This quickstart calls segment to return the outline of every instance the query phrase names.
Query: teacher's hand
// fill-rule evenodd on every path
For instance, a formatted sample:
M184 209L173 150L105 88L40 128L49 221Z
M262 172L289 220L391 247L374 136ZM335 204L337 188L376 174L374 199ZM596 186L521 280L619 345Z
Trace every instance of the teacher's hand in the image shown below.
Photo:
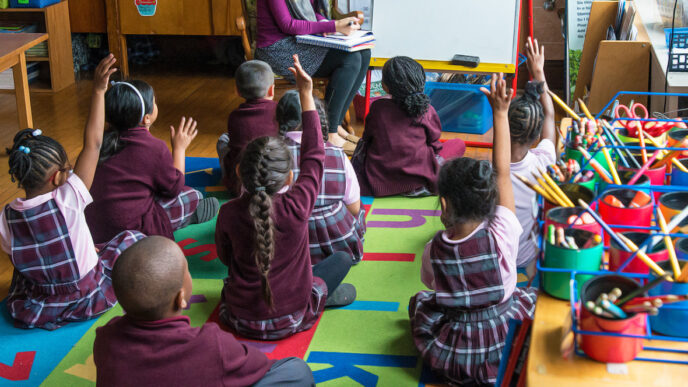
M358 18L354 17L350 17L338 20L335 22L336 27L336 31L348 36L361 28L358 21Z

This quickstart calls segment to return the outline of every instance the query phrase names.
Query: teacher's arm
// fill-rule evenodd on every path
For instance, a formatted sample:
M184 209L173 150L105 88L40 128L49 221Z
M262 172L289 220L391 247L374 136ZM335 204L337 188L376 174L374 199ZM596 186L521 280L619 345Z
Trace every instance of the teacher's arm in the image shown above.
M337 22L333 21L321 22L314 22L303 20L293 19L286 4L286 0L266 0L272 15L277 25L282 32L286 34L293 35L332 33L337 32Z

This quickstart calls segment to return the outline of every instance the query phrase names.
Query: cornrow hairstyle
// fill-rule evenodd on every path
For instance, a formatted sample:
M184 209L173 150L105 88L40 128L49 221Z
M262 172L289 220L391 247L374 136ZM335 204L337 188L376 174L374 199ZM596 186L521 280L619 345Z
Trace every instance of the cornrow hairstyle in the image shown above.
M491 165L488 161L463 157L448 161L442 166L438 178L438 189L440 197L444 198L451 206L452 213L447 214L447 219L452 225L474 220L486 220L491 221L494 217L497 201L497 194L496 175Z
M529 81L526 86L524 94L510 104L508 112L511 140L516 143L524 145L531 145L540 137L544 120L544 115L542 106L539 100L541 95L544 91L544 82Z
M239 172L244 186L250 197L250 201L248 209L253 220L254 230L254 243L253 256L261 278L262 297L270 309L274 309L274 302L269 280L269 275L272 259L274 255L274 223L272 217L272 196L282 189L292 169L293 163L290 151L282 139L275 137L261 137L248 144L243 153L239 168Z
M49 137L42 135L40 131L31 129L24 129L15 135L13 144L11 148L7 148L6 151L9 156L9 172L12 182L18 182L18 187L29 191L39 189L43 187L55 169L60 169L67 165L69 160L65 151L61 144Z
M109 128L105 131L101 148L99 160L99 164L105 161L109 158L123 149L125 144L120 141L120 137L121 133L127 130L138 126L141 119L141 101L139 97L133 89L126 85L117 83L108 89L105 95L105 118ZM152 87L146 82L139 80L126 81L137 88L144 100L145 114L152 114L154 107L154 92Z
M278 124L280 137L284 137L286 132L295 131L301 131L301 123L302 112L298 90L288 90L282 97L278 103L276 109L276 120ZM329 131L329 127L327 111L327 106L320 98L314 97L316 109L319 115L323 137L323 141L327 143Z
M387 88L393 99L409 117L418 118L428 111L430 103L430 98L424 93L425 81L426 79L423 67L417 62L411 58L404 56L398 56L392 58L385 63L382 72L382 82Z

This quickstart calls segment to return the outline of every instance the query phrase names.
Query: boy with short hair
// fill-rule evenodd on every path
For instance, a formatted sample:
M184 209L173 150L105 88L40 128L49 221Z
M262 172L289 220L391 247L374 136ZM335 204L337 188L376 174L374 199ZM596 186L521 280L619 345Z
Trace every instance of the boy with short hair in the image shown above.
M297 358L288 358L277 361L270 360L258 349L241 344L229 333L223 331L215 324L211 323L198 327L191 327L189 318L181 314L188 305L192 290L192 282L186 259L177 244L166 238L155 236L137 242L124 252L115 263L112 273L114 291L126 314L112 319L108 324L97 329L93 353L97 371L97 386L148 385L249 386L314 386L312 373L304 361Z
M251 60L240 65L235 74L236 89L238 94L246 100L229 115L227 128L227 132L220 137L217 144L217 151L223 171L223 182L230 192L238 196L241 191L241 184L236 174L236 168L241 153L248 143L259 137L268 136L277 136L278 128L275 118L276 103L273 99L275 91L274 76L270 66L265 62L257 60Z

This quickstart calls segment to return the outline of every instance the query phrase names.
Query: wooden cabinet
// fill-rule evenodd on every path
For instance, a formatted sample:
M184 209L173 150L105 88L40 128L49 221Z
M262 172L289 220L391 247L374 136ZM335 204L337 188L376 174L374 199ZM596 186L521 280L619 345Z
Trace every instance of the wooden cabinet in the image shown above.
M48 57L26 57L27 62L39 62L41 74L38 81L31 84L30 89L34 91L56 92L75 83L71 40L68 1L64 1L42 8L14 8L0 9L0 20L24 23L34 23L38 25L38 32L44 32L48 34Z
M105 0L69 0L69 8L71 27L72 33L106 33L107 29L105 9Z

